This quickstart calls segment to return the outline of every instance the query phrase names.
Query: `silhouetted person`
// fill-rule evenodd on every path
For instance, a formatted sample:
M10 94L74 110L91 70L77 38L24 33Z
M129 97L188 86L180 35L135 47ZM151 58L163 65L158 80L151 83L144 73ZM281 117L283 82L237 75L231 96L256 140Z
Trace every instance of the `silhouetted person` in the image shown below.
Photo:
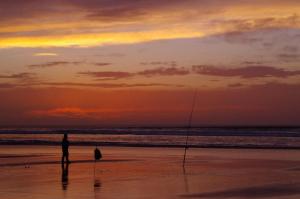
M61 165L62 167L62 174L61 178L62 186L63 190L66 190L68 185L68 175L69 163L68 165L67 163L65 168L65 164L62 163Z
M69 146L68 135L66 134L65 133L62 141L62 152L63 154L62 159L62 163L64 163L64 159L66 159L67 164L70 163L69 158L69 150L68 152Z

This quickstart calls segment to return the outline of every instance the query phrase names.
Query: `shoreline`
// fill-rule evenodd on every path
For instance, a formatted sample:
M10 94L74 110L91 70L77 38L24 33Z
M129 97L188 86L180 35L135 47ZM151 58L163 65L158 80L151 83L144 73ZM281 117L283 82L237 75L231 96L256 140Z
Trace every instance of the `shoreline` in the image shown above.
M166 144L154 144L140 143L142 144L136 143L127 143L117 142L119 143L111 142L73 142L72 141L71 146L96 146L121 147L130 147L143 148L141 147L148 148L183 148L186 146L184 145L176 144L172 145ZM188 145L188 148L204 148L225 149L271 149L292 150L300 150L300 146L280 146L258 145L233 145L211 144L204 144L202 145ZM2 141L1 143L0 141L0 146L14 146L12 145L21 146L21 145L28 146L60 146L61 144L60 142L44 141Z

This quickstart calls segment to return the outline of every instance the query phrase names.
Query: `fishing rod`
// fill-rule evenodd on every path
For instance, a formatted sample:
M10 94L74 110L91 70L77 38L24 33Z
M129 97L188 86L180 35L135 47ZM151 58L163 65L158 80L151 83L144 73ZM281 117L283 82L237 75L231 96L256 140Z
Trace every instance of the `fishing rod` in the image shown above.
M187 148L189 147L187 147L189 135L190 127L191 129L191 124L192 120L195 107L197 95L197 91L196 89L194 95L193 99L192 108L189 116L187 129L186 133L186 137L185 148L183 160L183 166L182 164L183 168L185 166L186 156Z

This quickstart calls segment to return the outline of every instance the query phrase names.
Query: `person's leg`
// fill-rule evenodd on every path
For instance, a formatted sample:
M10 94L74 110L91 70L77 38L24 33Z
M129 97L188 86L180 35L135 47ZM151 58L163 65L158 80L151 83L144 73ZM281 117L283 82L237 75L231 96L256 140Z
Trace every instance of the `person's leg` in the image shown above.
M69 163L70 163L69 158L69 152L67 150L66 155L66 162Z
M63 151L62 161L64 164L65 158L67 162L68 159L67 156L67 153L64 149Z

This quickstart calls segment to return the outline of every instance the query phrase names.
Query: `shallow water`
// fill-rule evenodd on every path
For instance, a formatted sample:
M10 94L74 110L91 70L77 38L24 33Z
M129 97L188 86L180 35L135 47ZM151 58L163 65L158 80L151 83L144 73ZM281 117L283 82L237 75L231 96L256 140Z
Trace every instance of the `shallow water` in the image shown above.
M189 137L188 142L188 146L203 147L207 146L212 147L256 147L291 148L300 148L300 137L290 137L256 136L198 136L194 135ZM158 146L162 145L167 146L184 146L186 141L186 136L178 135L151 135L113 134L69 134L69 140L73 143L84 145L88 145L93 143L113 145L127 145L154 146ZM60 134L0 134L0 143L13 144L11 143L26 144L60 144L62 137Z
M70 147L71 163L68 168L62 168L60 162L59 164L61 148L52 146L0 146L0 191L1 197L6 199L49 198L137 198L268 198L288 198L295 199L300 197L300 150L290 150L224 149L189 149L185 169L182 166L182 160L183 150L178 148L140 148L118 147L102 147L101 150L104 156L103 161L96 163L92 162L93 154L93 147Z

